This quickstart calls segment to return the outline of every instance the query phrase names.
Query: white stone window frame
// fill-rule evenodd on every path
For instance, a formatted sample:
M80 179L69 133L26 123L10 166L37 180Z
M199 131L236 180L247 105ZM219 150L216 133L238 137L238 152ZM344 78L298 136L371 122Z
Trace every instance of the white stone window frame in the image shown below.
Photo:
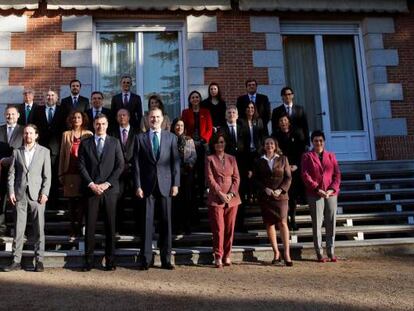
M178 32L179 55L180 71L180 99L181 109L182 111L186 96L186 77L184 67L186 55L185 54L185 25L184 21L162 20L150 19L152 20L98 20L94 21L93 30L92 56L93 72L92 85L96 91L100 89L99 82L99 34L102 32L131 32L135 33L136 41L139 46L136 57L137 57L136 74L137 79L136 91L142 98L144 92L143 67L143 32L166 31L174 31Z

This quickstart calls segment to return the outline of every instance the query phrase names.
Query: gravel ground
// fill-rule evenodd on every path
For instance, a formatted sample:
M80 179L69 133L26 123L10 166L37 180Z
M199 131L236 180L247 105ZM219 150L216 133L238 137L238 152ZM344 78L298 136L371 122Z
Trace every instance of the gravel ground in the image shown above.
M88 274L77 270L59 269L48 269L43 273L24 271L8 273L0 273L0 310L195 310L199 311L208 310L258 310L376 310L414 310L414 257L383 258L343 260L337 263L320 264L312 261L295 261L293 268L256 264L244 263L221 269L215 269L211 266L180 266L174 271L167 271L156 268L145 271L119 267L116 271L91 270Z

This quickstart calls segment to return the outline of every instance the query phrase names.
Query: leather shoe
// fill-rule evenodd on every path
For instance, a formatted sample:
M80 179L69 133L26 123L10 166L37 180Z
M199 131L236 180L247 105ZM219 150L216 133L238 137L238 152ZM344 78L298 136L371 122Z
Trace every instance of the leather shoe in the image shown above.
M91 263L87 262L87 264L86 262L82 268L83 273L84 272L88 272L91 271L92 267L93 269L93 265Z
M21 264L13 261L13 263L3 269L4 272L8 272L17 271L22 269Z
M168 262L169 263L162 264L161 267L162 269L171 270L175 270L175 266Z
M149 264L145 262L141 262L140 267L139 265L139 270L145 271L143 270L149 270L150 266Z
M115 271L116 269L116 265L114 264L109 264L105 266L105 270L108 271Z
M39 261L40 262L36 262L34 270L36 272L44 272L44 267L43 263Z

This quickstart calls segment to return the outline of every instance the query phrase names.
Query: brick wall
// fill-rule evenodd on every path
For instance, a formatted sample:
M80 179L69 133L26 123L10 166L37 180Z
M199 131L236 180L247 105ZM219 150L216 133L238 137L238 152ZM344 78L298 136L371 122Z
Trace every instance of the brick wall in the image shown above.
M402 83L403 86L404 100L400 101L392 102L392 115L396 118L400 117L407 119L407 126L408 136L404 137L378 137L376 140L376 147L379 159L414 159L414 78L413 74L414 70L414 41L413 37L414 33L414 5L409 5L410 14L402 14L395 18L395 34L388 34L384 36L384 47L397 49L399 58L399 66L387 68L389 83Z
M60 51L66 49L73 49L75 46L75 35L72 33L63 33L61 30L61 16L50 17L44 16L39 17L31 16L27 19L27 32L23 33L13 33L11 39L11 50L26 50L26 61L25 68L13 68L10 70L9 85L20 85L26 87L32 87L36 92L35 102L43 101L43 97L49 88L55 89L59 92L60 85L66 84L75 77L75 69L69 68L61 68L60 63Z

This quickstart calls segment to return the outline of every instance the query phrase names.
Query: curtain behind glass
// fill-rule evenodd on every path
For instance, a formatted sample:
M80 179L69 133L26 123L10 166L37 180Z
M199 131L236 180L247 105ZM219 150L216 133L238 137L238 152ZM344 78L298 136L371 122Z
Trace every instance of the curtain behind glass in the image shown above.
M314 36L283 36L283 43L285 70L287 84L294 89L294 100L296 104L304 106L308 119L310 131L317 129L322 129L322 123L321 116L317 114L321 112L319 85L319 79L317 69L317 62L314 39Z
M144 109L147 110L148 108L147 104L149 96L154 93L161 95L165 107L165 111L171 120L181 114L180 101L180 68L179 57L178 32L144 32L144 39Z
M363 130L362 116L356 66L354 40L353 36L323 36L324 45L325 63L326 69L328 89L331 131L340 131Z
M110 102L113 95L120 92L120 78L122 75L129 74L133 79L133 85L136 85L135 81L136 63L136 52L135 33L130 33L100 33L99 68L100 73L99 78L100 91L104 93L105 99L105 106L110 106ZM135 92L135 89L131 90Z

